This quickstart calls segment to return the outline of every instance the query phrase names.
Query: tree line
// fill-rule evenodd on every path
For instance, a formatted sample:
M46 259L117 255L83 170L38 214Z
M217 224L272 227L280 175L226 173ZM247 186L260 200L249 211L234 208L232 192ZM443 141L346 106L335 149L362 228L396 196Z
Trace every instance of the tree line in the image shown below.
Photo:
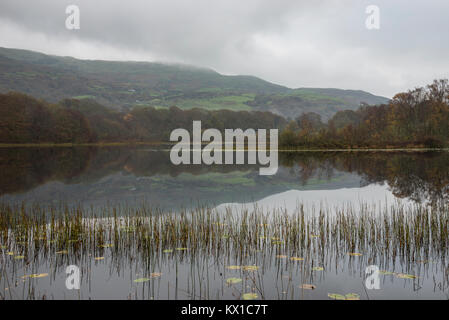
M29 143L70 143L74 144L85 143L130 142L167 142L172 131L177 128L184 128L191 131L193 120L201 120L203 128L230 129L264 128L271 129L285 127L287 122L283 117L267 112L257 112L223 110L209 111L202 109L183 110L175 106L168 108L141 107L125 112L116 111L101 105L90 99L66 99L57 104L51 104L24 94L15 92L0 95L0 143L12 144Z
M306 113L289 122L280 135L280 144L286 148L364 148L397 148L424 147L435 148L448 146L449 138L449 87L447 79L437 80L425 87L419 87L407 92L396 94L389 103L375 106L362 105L357 111L347 110L337 112L327 123L323 123L320 116L315 113Z
M140 107L127 111L115 111L89 99L66 99L55 105L21 93L13 92L0 95L0 143L9 144L32 143L74 143L133 142L168 142L171 131L177 128L191 129L193 120L202 120L202 128L231 129L280 129L279 143L282 148L289 149L318 148L374 148L447 147L449 140L449 87L448 80L435 80L432 84L395 95L389 103L375 106L362 105L357 111L347 110L339 111L326 123L322 122L319 114L311 112L302 114L294 120L288 121L283 117L269 112L253 111L237 111L223 110L211 111L200 109L183 110L175 106L168 108Z

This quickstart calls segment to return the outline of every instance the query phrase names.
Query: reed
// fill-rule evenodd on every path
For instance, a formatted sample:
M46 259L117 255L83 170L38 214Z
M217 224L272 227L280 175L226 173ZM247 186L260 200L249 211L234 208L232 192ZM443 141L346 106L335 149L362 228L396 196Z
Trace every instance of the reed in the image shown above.
M445 266L449 239L449 212L447 203L439 203L431 206L421 205L408 206L396 204L379 208L365 204L356 208L349 205L342 208L324 208L308 211L300 205L294 213L287 213L281 209L268 212L256 207L251 210L225 208L223 212L206 206L178 212L164 212L144 204L138 207L105 206L99 209L66 206L44 207L37 205L22 205L0 204L0 241L3 268L0 282L6 289L7 281L16 281L19 272L41 270L42 265L51 266L53 274L59 271L70 263L75 263L87 270L106 257L111 274L130 267L144 271L148 274L169 273L178 279L180 266L189 266L187 289L171 288L164 290L177 295L183 292L191 298L212 298L207 293L209 284L208 272L213 269L223 274L223 286L227 285L225 276L233 267L245 276L245 284L261 297L265 296L263 273L270 270L279 277L293 278L292 273L299 270L303 279L312 279L318 270L330 268L342 262L361 268L374 262L387 269L399 262L404 270L411 270L419 261L438 261L441 266ZM34 286L22 293L22 298L36 298ZM244 292L233 285L236 297L243 297ZM299 288L286 284L289 293ZM0 297L9 298L5 291Z

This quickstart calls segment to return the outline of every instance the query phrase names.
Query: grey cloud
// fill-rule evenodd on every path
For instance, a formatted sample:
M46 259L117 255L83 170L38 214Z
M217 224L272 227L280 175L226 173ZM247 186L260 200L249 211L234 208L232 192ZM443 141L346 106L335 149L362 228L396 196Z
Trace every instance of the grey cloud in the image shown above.
M126 1L108 0L52 0L31 1L27 0L2 0L0 6L0 46L16 46L50 53L99 58L102 54L107 58L153 59L157 60L181 62L213 68L220 72L230 74L252 74L274 82L293 87L310 86L360 89L389 96L399 91L425 84L436 77L448 77L449 65L447 57L449 53L448 23L449 2L442 0L419 1L387 0L368 1L362 0L342 1L334 0L292 1L232 0L130 0ZM64 29L65 7L70 4L79 5L81 12L81 30L75 32ZM366 18L365 7L373 3L381 8L381 30L368 32L364 24Z

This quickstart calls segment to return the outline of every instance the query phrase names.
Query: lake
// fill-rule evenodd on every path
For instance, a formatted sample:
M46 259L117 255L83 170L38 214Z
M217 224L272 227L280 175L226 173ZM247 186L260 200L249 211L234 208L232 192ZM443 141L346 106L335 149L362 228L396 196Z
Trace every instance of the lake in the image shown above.
M1 223L2 276L0 280L0 298L13 299L363 299L448 299L447 226L449 184L449 151L388 151L280 152L278 172L272 176L260 176L258 165L172 165L165 147L90 147L0 148L0 200L4 217ZM70 265L78 266L81 272L80 290L68 290L66 268ZM376 266L377 290L366 286L367 266ZM62 220L61 224L53 222L49 217ZM16 218L25 213L29 218Z

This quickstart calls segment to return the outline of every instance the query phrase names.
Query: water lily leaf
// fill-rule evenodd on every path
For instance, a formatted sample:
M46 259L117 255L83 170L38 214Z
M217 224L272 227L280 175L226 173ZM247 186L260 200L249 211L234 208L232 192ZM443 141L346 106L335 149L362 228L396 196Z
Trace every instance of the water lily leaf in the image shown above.
M362 256L362 254L360 253L348 253L348 255L353 256Z
M171 253L174 251L171 249L167 249L163 250L163 253Z
M309 236L312 238L318 238L319 236L320 235L312 234Z
M14 254L14 252L7 252L7 255L13 256Z
M303 261L304 259L305 258L297 257L291 257L290 260L295 261Z
M277 245L282 245L283 243L283 241L272 241L272 244Z
M7 246L0 246L0 249L7 249Z
M176 248L177 251L184 251L188 250L188 248Z
M392 272L384 270L379 270L379 274L382 275L392 275L395 273L393 272Z
M26 257L24 256L15 256L14 259L17 260L22 260Z
M226 279L226 282L228 285L235 284L242 282L242 279L240 278L230 278Z
M133 281L136 283L140 283L147 282L151 280L150 278L140 278Z
M409 274L397 273L399 274L395 274L395 276L401 279L416 279L417 277L417 276Z
M278 237L272 237L271 240L274 241L279 241L282 240Z
M245 271L256 271L260 268L257 266L244 266L241 268Z
M243 300L253 300L258 298L258 295L255 293L246 293L242 295Z
M309 290L313 290L317 287L315 285L311 284L303 284L298 287L304 289Z
M68 251L66 250L60 250L62 251L57 251L56 254L68 254Z
M104 248L110 248L115 246L112 244L102 244L104 245L99 245L99 247Z
M288 257L285 255L277 255L276 258L281 259L285 259Z
M360 296L358 294L354 293L350 293L345 295L346 300L360 300Z
M225 268L232 270L238 270L242 268L239 266L234 265L232 266L228 266Z
M104 260L104 257L95 257L94 259L97 261Z
M344 295L332 293L328 293L328 297L332 299L339 300L346 300L346 297Z
M425 264L432 263L432 261L430 260L419 260L415 262Z
M322 271L325 269L322 267L314 267L313 266L312 271Z
M162 273L151 273L150 276L152 278L157 278L162 276Z
M43 274L36 274L26 275L22 277L22 279L31 278L41 278L46 277L50 274L46 273L41 273Z

